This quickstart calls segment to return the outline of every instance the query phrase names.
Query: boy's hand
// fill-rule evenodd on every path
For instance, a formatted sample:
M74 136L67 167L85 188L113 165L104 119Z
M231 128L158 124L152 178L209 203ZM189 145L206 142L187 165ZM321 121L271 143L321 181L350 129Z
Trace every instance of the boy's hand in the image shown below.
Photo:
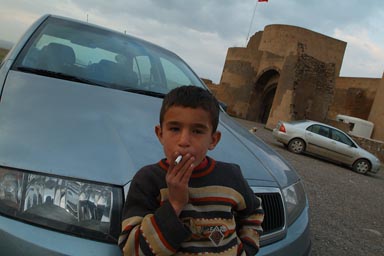
M170 165L166 175L166 182L168 187L169 197L169 201L174 209L178 217L183 207L188 203L189 197L188 186L189 180L195 166L193 164L195 158L189 154L184 155L180 163L175 166L175 160L180 154L176 152L170 162Z

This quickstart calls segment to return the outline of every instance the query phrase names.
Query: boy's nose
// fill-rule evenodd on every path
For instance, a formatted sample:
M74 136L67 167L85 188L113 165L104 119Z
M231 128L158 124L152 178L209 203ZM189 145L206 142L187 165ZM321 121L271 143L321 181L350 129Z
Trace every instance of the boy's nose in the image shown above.
M179 146L184 147L186 147L190 145L190 136L191 138L189 131L182 131L179 138Z

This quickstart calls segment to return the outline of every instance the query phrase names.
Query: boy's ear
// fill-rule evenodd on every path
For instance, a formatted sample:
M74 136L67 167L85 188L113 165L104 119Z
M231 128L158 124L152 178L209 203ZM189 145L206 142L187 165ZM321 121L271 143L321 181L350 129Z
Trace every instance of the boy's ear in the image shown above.
M221 138L221 132L219 131L217 131L213 133L212 136L212 140L208 148L209 150L213 150L219 142Z
M163 135L161 127L161 125L156 125L155 127L155 131L156 135L158 138L161 144L163 144L162 139L162 135Z

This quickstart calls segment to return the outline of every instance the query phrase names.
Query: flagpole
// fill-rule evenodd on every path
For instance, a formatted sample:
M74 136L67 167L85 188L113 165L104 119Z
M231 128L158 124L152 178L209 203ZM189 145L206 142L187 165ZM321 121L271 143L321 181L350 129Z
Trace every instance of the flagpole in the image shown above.
M247 41L248 43L249 36L253 22L255 14L258 1L255 1L255 4L252 17L249 27L248 33L246 39L245 44L245 48L247 45Z

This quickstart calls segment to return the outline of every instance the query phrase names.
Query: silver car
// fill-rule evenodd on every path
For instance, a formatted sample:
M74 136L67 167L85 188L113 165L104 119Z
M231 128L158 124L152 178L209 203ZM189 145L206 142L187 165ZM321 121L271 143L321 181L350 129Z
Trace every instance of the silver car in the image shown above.
M369 172L377 173L380 168L380 162L378 158L361 147L349 136L344 132L332 126L317 122L308 120L298 120L300 121L285 122L279 121L275 129L273 129L273 135L277 140L285 145L291 152L298 153L306 152L326 158L349 166L355 171L362 174Z
M57 16L45 15L33 24L1 63L0 69L0 255L122 255L116 243L121 229L121 212L130 183L137 170L147 164L154 163L165 156L154 132L154 127L159 121L159 112L164 94L176 87L190 84L205 88L204 84L186 63L174 53L149 42L118 32L91 24ZM309 205L301 179L290 165L269 147L230 118L225 112L221 110L219 128L223 135L219 145L210 155L215 158L238 163L253 191L262 198L265 215L259 255L309 255L311 246L309 223Z

